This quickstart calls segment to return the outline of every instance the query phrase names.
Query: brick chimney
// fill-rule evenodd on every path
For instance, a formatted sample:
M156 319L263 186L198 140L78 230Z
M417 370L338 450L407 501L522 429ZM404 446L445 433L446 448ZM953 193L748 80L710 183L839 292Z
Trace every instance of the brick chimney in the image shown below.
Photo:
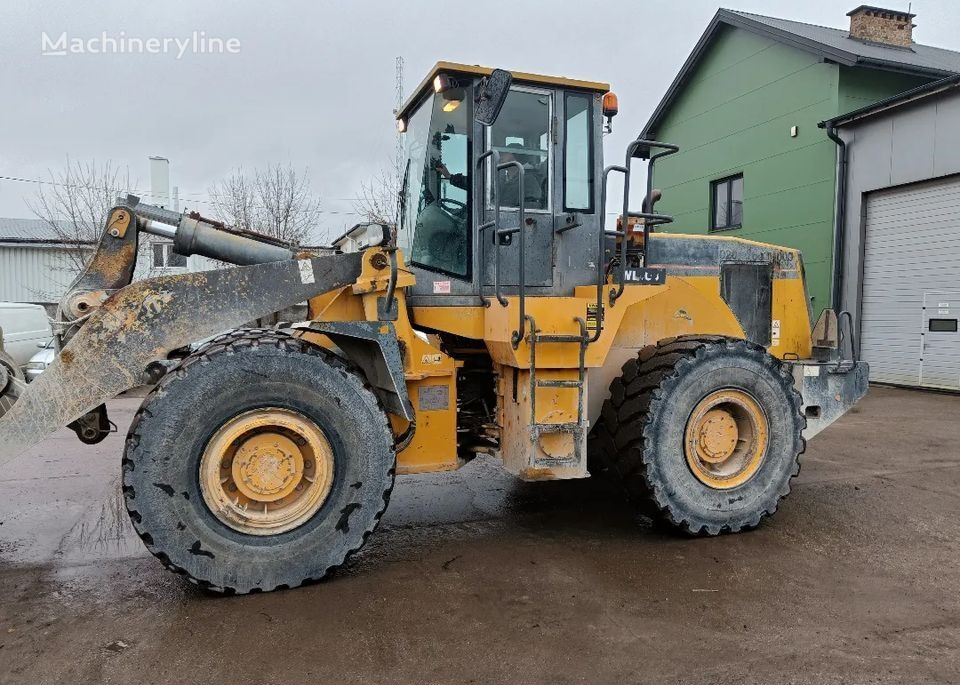
M849 37L868 42L907 48L912 47L912 30L914 26L912 20L916 15L908 12L886 9L874 6L862 5L847 14L850 18Z

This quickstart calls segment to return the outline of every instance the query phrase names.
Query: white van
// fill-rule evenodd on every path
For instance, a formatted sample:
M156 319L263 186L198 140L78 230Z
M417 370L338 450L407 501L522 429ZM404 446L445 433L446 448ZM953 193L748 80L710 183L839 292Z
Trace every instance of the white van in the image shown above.
M0 348L21 367L25 366L34 354L53 337L46 311L43 306L20 303L0 302Z

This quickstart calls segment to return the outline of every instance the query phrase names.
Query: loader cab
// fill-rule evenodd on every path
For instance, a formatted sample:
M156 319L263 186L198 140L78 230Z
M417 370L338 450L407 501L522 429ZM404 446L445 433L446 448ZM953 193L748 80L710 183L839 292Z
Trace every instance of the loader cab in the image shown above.
M477 305L499 288L505 296L516 292L522 281L529 295L572 294L573 287L594 281L596 246L601 220L599 209L602 166L601 98L610 88L605 84L515 72L495 119L487 126L477 109L492 69L442 62L436 65L396 116L405 144L397 243L418 280L409 297L415 305ZM518 229L515 233L496 237L488 224L498 214L499 225Z

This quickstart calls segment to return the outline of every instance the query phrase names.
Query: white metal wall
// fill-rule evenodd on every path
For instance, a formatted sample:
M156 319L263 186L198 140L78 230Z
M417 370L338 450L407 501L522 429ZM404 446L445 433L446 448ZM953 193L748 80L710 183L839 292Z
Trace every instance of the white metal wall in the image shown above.
M871 380L906 385L922 385L960 389L960 354L955 355L956 373L949 371L946 375L955 380L923 378L923 352L933 336L938 345L943 335L932 335L927 328L924 306L925 296L929 306L940 306L945 298L936 294L960 291L960 178L954 177L871 193L867 196L864 231L861 327L861 357L871 365ZM944 309L943 317L954 317L952 306Z
M154 267L153 262L153 244L168 243L172 241L159 239L141 234L141 241L139 247L134 276L134 281L166 275L170 275L187 272L207 271L222 268L224 264L215 260L198 255L187 257L187 268L172 268Z
M0 244L0 301L44 303L57 302L74 277L76 272L67 249L61 247L15 244Z

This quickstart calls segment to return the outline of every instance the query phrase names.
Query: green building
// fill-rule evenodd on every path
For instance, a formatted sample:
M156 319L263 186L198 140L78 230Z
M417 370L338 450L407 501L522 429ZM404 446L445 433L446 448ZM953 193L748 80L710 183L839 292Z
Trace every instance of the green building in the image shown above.
M717 12L642 132L646 137L680 145L681 152L658 162L654 184L664 192L656 211L675 217L669 230L686 233L721 233L802 249L815 314L830 304L833 275L834 227L838 149L818 123L950 74L960 72L960 53L912 42L913 14L862 5L849 13L848 31L724 9Z

